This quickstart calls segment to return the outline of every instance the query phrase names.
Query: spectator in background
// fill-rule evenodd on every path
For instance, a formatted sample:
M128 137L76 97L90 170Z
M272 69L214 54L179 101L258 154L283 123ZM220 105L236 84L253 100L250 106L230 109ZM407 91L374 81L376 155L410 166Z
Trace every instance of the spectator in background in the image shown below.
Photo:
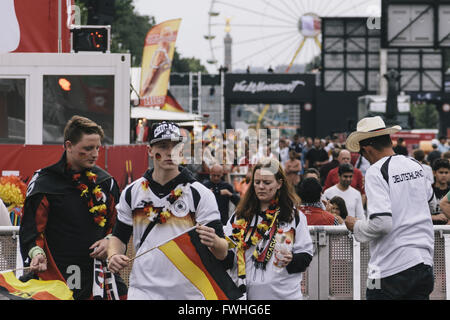
M405 145L404 144L404 139L402 138L398 138L397 143L397 144L393 149L396 154L400 154L403 155L408 156L408 151Z
M2 199L0 199L0 226L12 226L11 220L10 219L10 215Z
M433 188L436 196L439 201L448 191L450 187L448 183L449 172L450 170L450 164L449 160L440 158L441 159L436 159L433 165L433 171L435 179L435 183L433 184Z
M320 169L321 166L325 164L329 161L329 157L328 154L323 148L321 140L319 138L315 138L313 147L307 152L305 159L305 168L313 168Z
M299 135L297 134L296 133L293 137L293 141L291 143L289 147L289 149L293 149L297 152L296 153L300 155L302 153L303 149L303 143L302 143Z
M307 169L306 169L303 175L302 180L304 180L311 177L317 179L320 183L320 174L318 170L314 168L309 168Z
M289 156L290 148L288 145L287 141L284 139L280 139L279 144L279 151L280 161L283 167L285 165L286 161L288 161L290 157Z
M439 142L437 139L433 139L431 142L433 150L428 154L427 160L431 167L433 167L433 161L441 157L441 153L438 149Z
M340 163L339 162L338 158L339 158L340 149L336 148L335 148L331 150L331 152L332 160L328 163L324 165L320 168L321 183L322 187L325 183L325 180L331 170L338 167Z
M325 211L322 204L320 200L321 196L322 188L318 179L310 177L306 179L300 183L298 190L298 194L301 199L300 209L306 217L308 225L339 225L339 220L334 215L329 212Z
M439 139L438 150L443 154L450 150L450 146L447 143L447 137L445 136L440 136Z
M351 183L351 186L360 192L363 200L363 205L366 201L365 194L364 185L362 172L358 169L354 167L353 174L353 179ZM336 167L329 172L324 184L324 191L333 186L339 183L340 178L338 173L339 167ZM350 164L351 160L351 155L349 151L344 149L339 152L338 160L340 165L345 164Z
M339 178L339 182L335 185L325 190L323 194L323 199L326 201L325 204L334 197L338 196L344 199L348 210L348 215L354 217L358 219L365 219L364 213L363 204L360 192L352 187L351 188L351 183L353 179L354 170L353 166L349 163L344 163L339 166L338 170Z
M306 155L313 147L313 141L311 137L307 137L306 140L305 144L303 145L303 149L301 153L301 156L302 166L305 170Z
M437 201L437 205L432 208L432 220L435 225L449 224L449 221L446 215L442 211L440 207L440 200L448 193L450 189L448 181L450 166L449 160L439 158L434 161L433 170L434 175L435 179L433 186L434 193Z
M417 149L413 151L413 157L421 164L424 169L424 172L426 177L430 182L432 185L434 182L434 177L432 168L429 166L425 159L425 153L424 151L420 149Z
M292 148L289 153L289 160L285 163L284 167L285 173L289 183L291 183L294 188L295 188L300 181L300 175L299 175L302 169L301 161L298 158L299 154L296 152L294 148Z
M450 160L450 151L445 152L443 155L442 153L442 158Z
M363 156L361 155L360 154L354 164L354 166L355 168L360 170L363 176L364 177L367 170L370 166L370 165L369 161Z
M327 211L328 211L338 218L339 224L344 224L344 221L348 214L347 208L344 199L338 196L334 196L329 202L329 206L327 207Z
M222 180L222 178L224 173L222 165L217 164L213 165L210 171L210 179L204 182L203 184L214 193L221 217L221 222L225 226L229 218L229 202L231 201L236 207L240 200L239 195L234 191L232 186L228 183Z

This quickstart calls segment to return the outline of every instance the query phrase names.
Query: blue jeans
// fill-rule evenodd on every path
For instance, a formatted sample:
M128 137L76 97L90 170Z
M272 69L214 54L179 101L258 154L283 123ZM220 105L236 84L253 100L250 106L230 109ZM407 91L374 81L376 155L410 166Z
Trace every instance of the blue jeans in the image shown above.
M434 279L433 268L430 266L422 263L388 277L380 279L380 288L371 289L367 288L366 293L366 300L429 300L429 296L433 290L434 286Z

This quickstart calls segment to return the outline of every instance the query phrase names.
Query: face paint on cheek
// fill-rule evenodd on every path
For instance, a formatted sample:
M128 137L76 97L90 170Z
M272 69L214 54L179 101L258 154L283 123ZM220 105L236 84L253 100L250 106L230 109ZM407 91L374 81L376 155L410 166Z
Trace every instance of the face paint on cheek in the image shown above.
M155 159L159 161L160 159L161 161L162 155L160 153L156 153L155 155Z

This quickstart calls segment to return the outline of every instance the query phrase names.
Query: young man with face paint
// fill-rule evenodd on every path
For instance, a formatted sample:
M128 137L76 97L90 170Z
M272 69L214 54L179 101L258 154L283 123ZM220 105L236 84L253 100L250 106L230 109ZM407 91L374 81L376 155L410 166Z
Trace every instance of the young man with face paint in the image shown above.
M29 182L24 208L24 212L20 228L20 243L22 256L33 272L29 275L46 280L64 280L73 291L74 299L89 299L93 297L94 259L101 261L106 259L108 239L116 219L115 206L119 198L119 191L117 183L107 172L96 166L102 139L104 135L102 128L92 120L79 116L73 116L68 122L64 130L64 153L57 163L37 171ZM122 289L126 290L125 284L119 281Z
M228 244L224 237L220 215L213 192L194 179L190 170L178 166L183 145L179 127L174 123L164 121L153 125L150 131L148 153L153 161L154 168L145 172L144 176L135 181L124 189L117 206L118 218L108 249L108 267L116 273L127 266L130 260L125 254L126 245L132 235L137 258L133 261L128 298L133 300L204 299L202 294L159 249L149 250L185 232L196 225L200 240L218 260L223 260L227 254Z

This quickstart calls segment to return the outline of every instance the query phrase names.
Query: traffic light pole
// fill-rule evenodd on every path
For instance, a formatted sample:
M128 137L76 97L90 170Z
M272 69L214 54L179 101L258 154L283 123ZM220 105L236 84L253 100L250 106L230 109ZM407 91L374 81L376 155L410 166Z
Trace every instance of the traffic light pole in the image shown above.
M58 53L62 53L62 7L61 0L58 0Z

